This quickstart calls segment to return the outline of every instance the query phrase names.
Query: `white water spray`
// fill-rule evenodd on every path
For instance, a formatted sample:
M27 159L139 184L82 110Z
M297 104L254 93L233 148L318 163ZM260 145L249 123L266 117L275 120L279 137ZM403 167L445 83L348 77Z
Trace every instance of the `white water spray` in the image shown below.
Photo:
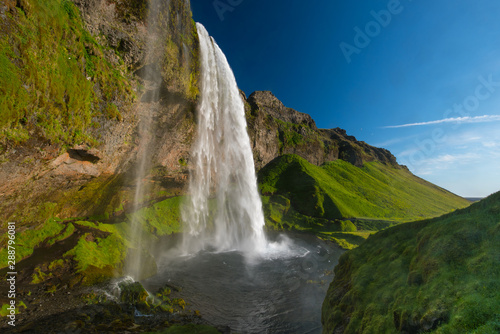
M182 211L182 217L185 224L184 251L190 253L209 247L222 251L229 250L237 250L247 253L258 253L265 249L267 244L263 229L264 219L261 200L258 191L252 150L247 132L244 105L238 89L234 75L224 54L202 25L197 23L201 54L201 99L198 110L198 131L192 151L189 190L190 196Z
M139 142L137 150L137 160L134 172L135 184L135 189L132 210L133 214L131 218L131 248L128 254L124 269L125 273L136 280L138 280L145 275L146 270L143 266L145 262L143 257L147 252L143 238L143 233L142 220L138 212L142 207L145 197L149 190L147 182L145 179L151 166L151 148L154 143L154 124L153 120L154 114L158 112L162 76L156 69L153 61L156 41L160 38L158 31L159 24L158 19L160 0L151 0L148 5L148 22L149 30L148 39L146 45L146 63L151 63L144 67L144 79L148 92L143 100L149 103L149 108L144 108L140 111L138 128Z

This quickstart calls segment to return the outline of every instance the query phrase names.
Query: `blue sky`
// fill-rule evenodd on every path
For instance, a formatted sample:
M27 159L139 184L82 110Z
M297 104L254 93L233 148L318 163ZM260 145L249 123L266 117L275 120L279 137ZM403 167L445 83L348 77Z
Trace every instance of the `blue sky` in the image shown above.
M462 196L483 197L500 190L500 19L500 0L394 0L374 1L224 0L191 0L195 20L204 24L226 55L240 87L248 95L256 90L270 90L287 106L311 115L320 128L342 127L357 138L375 146L387 148L415 174Z

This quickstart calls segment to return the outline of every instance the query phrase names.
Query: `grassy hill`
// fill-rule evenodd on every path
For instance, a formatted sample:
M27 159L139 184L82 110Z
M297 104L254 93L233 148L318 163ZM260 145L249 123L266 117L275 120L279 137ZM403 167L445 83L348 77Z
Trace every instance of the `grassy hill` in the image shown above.
M423 332L446 333L500 333L500 192L464 209L433 219L398 225L375 234L357 248L344 254L335 269L335 276L323 305L322 318L325 333L419 333Z
M285 155L275 159L260 171L258 175L260 190L264 196L280 195L290 200L292 208L303 215L331 220L346 218L372 218L403 221L407 221L438 216L458 208L463 208L470 204L468 201L411 174L407 169L388 166L378 162L367 162L360 168L340 159L318 166L312 164L297 155Z

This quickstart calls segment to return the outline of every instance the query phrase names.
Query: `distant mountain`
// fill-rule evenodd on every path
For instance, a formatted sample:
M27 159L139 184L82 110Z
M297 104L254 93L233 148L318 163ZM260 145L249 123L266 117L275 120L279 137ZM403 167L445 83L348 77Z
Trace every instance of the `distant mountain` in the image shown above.
M482 197L466 197L464 198L471 202L475 202L479 201L483 199Z
M435 219L403 224L383 230L372 236L357 248L344 254L340 259L322 309L323 333L421 333L425 332L448 333L500 333L500 327L500 228L500 192L468 207Z

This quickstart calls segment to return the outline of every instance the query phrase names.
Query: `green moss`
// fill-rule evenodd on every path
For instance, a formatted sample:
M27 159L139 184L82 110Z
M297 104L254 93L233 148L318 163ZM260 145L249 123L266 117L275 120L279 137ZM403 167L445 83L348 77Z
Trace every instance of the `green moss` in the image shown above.
M147 15L147 0L131 0L127 1L115 0L111 0L111 2L115 3L118 17L122 20L126 22L137 21L142 21L146 19Z
M73 224L70 223L66 225L65 230L61 231L63 232L61 233L55 237L50 239L47 243L48 245L52 245L57 242L65 239L72 235L75 231L75 228Z
M353 249L357 247L363 243L373 232L322 232L318 234L321 239L331 241L335 243L342 248L348 250Z
M82 187L76 187L54 196L58 204L55 213L71 217L83 212L92 219L97 220L104 220L109 218L112 214L120 209L124 201L128 200L127 193L123 188L125 178L124 175L105 175L105 174L91 180Z
M119 120L119 121L123 120L123 118L117 106L113 103L108 103L106 108L105 111L106 115L107 113L108 118L113 119Z
M17 232L15 241L16 243L16 261L18 262L32 254L35 248L41 246L43 243L52 244L54 239L58 240L59 234L64 228L64 224L55 219L47 219L44 223L37 226L29 227L26 230ZM3 247L0 251L0 255L7 259L7 249ZM2 262L6 266L7 266L7 262ZM4 245L7 243L1 243Z
M55 143L72 144L87 143L93 145L97 143L97 138L92 137L93 118L102 115L103 111L99 109L100 102L110 102L116 100L129 101L134 97L130 85L120 70L106 60L103 49L85 29L78 10L70 0L26 0L22 2L24 10L19 9L14 14L6 12L5 24L9 29L0 33L0 113L3 117L0 121L0 144L9 141L19 145L30 137L29 133L34 133ZM94 91L94 84L99 84L100 91Z
M356 226L349 220L343 220L340 222L341 226L341 230L344 232L356 232L357 230Z
M177 298L172 300L172 304L175 305L179 307L183 310L184 310L186 306L186 301L185 303L184 299L180 298Z
M81 299L88 305L103 304L107 302L108 302L108 298L105 294L92 292L85 294L81 295Z
M64 259L59 259L52 261L49 265L49 270L52 271L58 268L63 267L65 262Z
M135 282L131 283L121 283L119 286L121 290L120 297L120 301L127 304L134 305L140 304L142 303L146 303L149 296L149 294L139 282Z
M356 227L351 221L334 220L330 220L303 215L295 210L291 205L288 198L279 195L275 195L271 197L263 196L262 200L266 224L266 229L277 230L288 230L311 233L316 235L324 240L332 241L344 249L353 249L363 242L374 231L366 231L358 232Z
M2 304L2 306L0 310L0 315L1 317L5 317L10 314L10 310L7 309L10 307L10 304ZM16 302L16 305L15 314L19 314L20 312L20 308L26 309L27 308L26 304L22 301L18 301L20 302Z
M181 212L180 210L181 204L184 198L180 196L167 199L163 201L156 203L150 207L144 208L135 213L130 215L129 219L137 219L146 232L158 236L162 236L180 232L182 231L181 218Z
M376 332L393 333L404 331L446 333L491 333L499 331L500 287L500 211L497 211L500 201L500 192L482 201L465 208L435 219L403 224L383 230L372 236L357 248L344 254L335 270L335 276L323 305L323 318L324 330L329 332L340 326L345 328L345 333L372 333Z
M71 255L77 263L77 271L83 273L88 271L90 276L93 270L98 277L105 276L112 277L115 273L119 273L122 267L126 254L128 243L123 236L126 235L126 226L123 224L116 224L112 225L106 224L97 224L86 222L77 222L77 224L90 226L110 234L102 238L92 238L88 233L81 237L75 247L63 255L66 257Z
M43 282L53 277L54 276L50 273L45 273L37 266L34 271L32 278L31 284L38 284Z

